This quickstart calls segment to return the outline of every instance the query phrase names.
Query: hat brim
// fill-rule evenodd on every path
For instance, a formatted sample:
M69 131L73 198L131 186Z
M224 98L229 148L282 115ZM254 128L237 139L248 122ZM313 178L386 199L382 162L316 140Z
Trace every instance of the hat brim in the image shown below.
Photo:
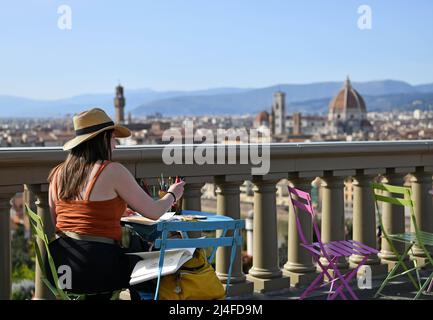
M70 140L66 142L63 146L63 150L69 150L77 146L82 143L91 139L100 133L109 130L114 129L114 134L116 138L125 138L130 136L131 135L131 131L127 128L123 126L117 125L112 125L91 133L86 134L77 136Z

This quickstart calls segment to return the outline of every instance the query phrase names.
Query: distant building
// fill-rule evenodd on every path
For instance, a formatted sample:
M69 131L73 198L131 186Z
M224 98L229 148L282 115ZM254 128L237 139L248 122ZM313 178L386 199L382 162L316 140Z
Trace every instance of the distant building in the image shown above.
M294 112L292 118L293 124L292 129L293 127L293 135L300 135L302 131L301 115L302 114L298 112Z
M131 124L132 122L132 116L131 112L128 112L128 124Z
M133 122L132 120L132 116L131 112L128 113L128 117L126 123L125 120L124 111L125 103L124 88L119 84L116 88L116 94L114 99L115 113L115 123L121 124L125 126L132 131L136 131L149 130L151 129L152 125L151 123L147 123Z
M343 87L331 101L329 105L328 121L330 133L337 134L351 134L360 131L370 131L372 127L370 123L367 119L366 105L362 97L352 86L348 76Z
M286 117L285 116L285 93L280 91L274 93L274 98L272 107L271 120L271 131L272 135L282 135L286 133L285 122Z
M253 124L254 128L261 128L265 127L269 129L272 136L278 136L279 138L283 137L286 133L286 126L285 103L285 93L280 91L274 93L273 103L271 109L270 115L266 110L262 111L257 114Z
M310 115L308 114L302 115L299 113L295 113L286 116L286 125L287 133L292 136L301 135L319 135L326 134L328 125L327 121L327 117L318 115Z
M267 111L263 111L259 113L258 113L255 119L254 123L254 127L257 128L262 127L260 126L265 126L269 128L269 114Z
M170 129L171 125L170 122L156 121L154 121L151 125L151 130L154 134L158 134L161 133L161 135L163 131Z
M115 113L115 122L119 124L124 124L125 121L124 116L124 111L125 103L124 92L123 87L119 84L116 88L116 94L114 99Z

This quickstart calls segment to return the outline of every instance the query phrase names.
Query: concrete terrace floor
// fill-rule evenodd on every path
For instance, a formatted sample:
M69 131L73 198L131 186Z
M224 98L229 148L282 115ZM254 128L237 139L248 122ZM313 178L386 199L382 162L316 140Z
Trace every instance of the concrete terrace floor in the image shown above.
M412 284L406 275L404 275L395 279L387 284L381 293L385 296L373 297L382 283L383 279L372 279L372 289L359 289L356 280L351 282L351 287L360 300L413 300L417 292ZM302 293L307 287L297 288L292 288L266 294L254 293L253 296L246 297L233 297L233 299L270 300L298 300ZM327 294L326 289L330 287L328 286L321 291L318 290L308 296L306 300L327 300ZM420 271L422 285L426 281L428 277L433 270ZM433 300L433 292L420 295L419 300ZM352 299L346 289L344 292L349 299ZM336 299L341 300L341 295Z
M372 289L359 289L356 280L350 282L351 287L360 300L411 300L416 296L416 291L413 285L409 281L407 276L402 276L387 284L387 285L381 293L386 296L380 296L377 298L373 298L379 288L383 280L382 278L372 280ZM302 293L307 287L294 288L296 287L291 287L291 288L264 294L255 292L253 295L241 296L232 297L230 300L298 300ZM320 291L318 290L310 294L306 300L327 300L327 287ZM433 270L424 270L420 272L422 283L424 282ZM417 300L433 300L433 292L421 295ZM129 291L122 291L120 298L122 300L130 300ZM344 291L349 300L352 300L346 289ZM341 301L341 295L336 299Z
M405 282L401 283L394 283L386 287L382 293L387 296L380 296L377 298L373 298L381 283L380 281L376 281L373 285L372 289L366 289L362 290L358 289L353 290L360 300L411 300L415 297L416 293L412 285ZM265 294L256 293L252 296L246 297L234 297L233 300L239 299L258 300L298 300L303 291L302 289L289 288L282 291ZM306 300L327 300L327 292L323 291L321 292L312 293ZM433 300L433 293L422 295L417 300ZM353 300L346 291L344 291L349 300ZM341 295L335 300L342 300Z

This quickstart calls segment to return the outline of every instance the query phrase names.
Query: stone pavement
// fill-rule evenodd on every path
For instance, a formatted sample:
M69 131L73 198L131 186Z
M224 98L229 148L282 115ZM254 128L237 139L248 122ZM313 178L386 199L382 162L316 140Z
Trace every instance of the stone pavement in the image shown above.
M373 297L383 281L382 279L373 279L371 289L359 289L356 280L351 282L351 287L359 298L361 300L411 300L416 296L416 291L413 286L408 280L407 276L402 276L389 283L382 292L386 296L380 296L376 298ZM298 300L302 293L307 287L295 288L291 288L264 294L255 292L253 295L232 297L231 300ZM311 300L326 300L327 296L326 287L323 290L314 292L306 299ZM419 300L433 300L433 293L427 293L420 296ZM120 294L120 300L130 300L130 296L127 289ZM425 281L430 274L431 270L421 272L421 280ZM350 297L346 290L344 290L348 298Z
M411 282L410 283L407 276L402 276L387 284L382 293L385 296L380 296L377 298L373 298L382 283L383 279L372 279L372 289L359 289L356 280L351 282L351 287L359 298L361 300L412 300L415 296L417 292ZM305 286L301 288L294 288L286 289L276 292L272 292L264 294L260 293L255 293L251 296L235 297L231 298L234 300L238 299L259 300L298 300L302 293L306 288ZM326 300L327 296L326 290L312 292L307 299L310 300ZM419 300L433 300L433 292L424 294L419 297ZM422 283L426 280L432 270L421 271L421 279ZM343 290L348 298L350 297L346 290ZM323 289L329 288L328 286Z

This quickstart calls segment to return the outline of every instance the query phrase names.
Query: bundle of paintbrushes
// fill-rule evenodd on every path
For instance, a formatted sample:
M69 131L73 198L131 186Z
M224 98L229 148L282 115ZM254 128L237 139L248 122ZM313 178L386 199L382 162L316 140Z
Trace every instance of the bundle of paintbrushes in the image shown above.
M138 178L138 183L145 192L150 196L154 198L155 198L154 194L152 194L148 185L145 179L143 178L139 179Z
M170 177L169 177L165 181L163 174L161 174L161 178L158 178L159 185L158 196L159 198L163 198L166 195L168 190L173 183L177 183L182 182L183 178L176 176L176 178ZM177 201L172 205L171 210L176 212L176 214L181 214L182 212L182 196L179 200L178 198Z

